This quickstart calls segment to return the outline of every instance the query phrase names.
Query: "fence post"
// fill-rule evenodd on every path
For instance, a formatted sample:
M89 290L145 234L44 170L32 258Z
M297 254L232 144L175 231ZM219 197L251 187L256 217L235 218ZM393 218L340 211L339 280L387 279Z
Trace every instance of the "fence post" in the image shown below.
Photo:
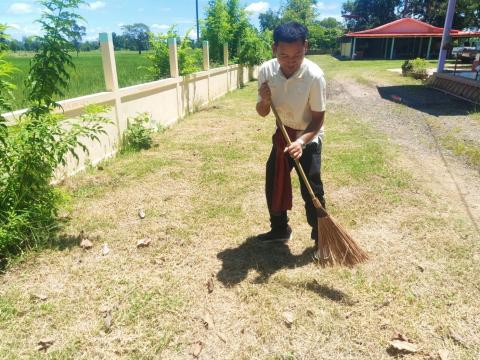
M228 60L229 62L228 56L229 58L228 49L228 43L224 43L223 48L224 65L224 66L228 66Z
M121 101L118 95L119 86L118 85L118 81L115 58L113 42L111 33L100 33L99 38L102 60L104 76L106 86L106 90L114 93L115 97L115 105L114 109L115 119L115 123L117 128L118 140L121 141L122 130L120 125L121 121Z
M179 76L178 65L177 46L176 42L176 38L168 38L169 55L170 71L170 76L174 78L178 77Z
M230 90L230 77L228 65L229 59L228 47L228 43L224 43L223 48L224 66L228 68L226 69L227 79L227 94Z
M209 44L208 40L204 40L202 43L203 51L203 70L208 72L207 73L207 101L210 102L210 73L209 68L210 70L209 59Z
M208 40L204 40L202 44L203 46L203 70L209 70L209 44Z

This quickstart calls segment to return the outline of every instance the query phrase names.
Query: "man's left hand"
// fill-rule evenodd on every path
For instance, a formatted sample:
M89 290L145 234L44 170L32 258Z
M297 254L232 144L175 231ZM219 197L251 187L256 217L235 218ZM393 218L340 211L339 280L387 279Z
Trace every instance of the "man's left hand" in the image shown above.
M303 153L303 150L302 145L299 141L295 141L291 143L291 145L286 147L284 151L284 152L288 152L291 157L295 160L299 160Z

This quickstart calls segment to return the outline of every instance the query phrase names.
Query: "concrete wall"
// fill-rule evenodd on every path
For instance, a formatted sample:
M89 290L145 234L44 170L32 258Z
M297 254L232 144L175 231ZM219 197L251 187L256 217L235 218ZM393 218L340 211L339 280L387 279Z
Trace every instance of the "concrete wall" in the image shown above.
M109 106L108 112L102 115L112 122L105 126L106 134L99 137L100 141L83 140L89 151L88 155L78 150L79 161L70 156L67 160L67 165L59 169L56 175L57 179L75 174L90 164L94 165L116 153L122 135L127 127L128 119L145 112L152 117L152 127L168 127L179 119L232 90L240 88L244 84L256 77L256 69L243 68L239 65L229 65L218 68L206 70L185 76L178 76L166 79L123 88L118 88L116 76L116 70L113 53L113 45L109 35L102 49L102 58L104 62L104 69L107 88L109 91L62 101L60 103L64 110L65 120L70 121L77 121L78 116L82 114L86 105L93 104L100 104ZM13 124L25 110L20 110L12 113L3 114L9 123ZM172 51L177 51L174 45Z

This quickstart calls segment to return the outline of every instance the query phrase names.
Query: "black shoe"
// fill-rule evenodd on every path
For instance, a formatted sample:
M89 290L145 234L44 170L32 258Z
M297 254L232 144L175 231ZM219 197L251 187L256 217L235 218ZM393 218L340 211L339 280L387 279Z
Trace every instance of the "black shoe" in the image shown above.
M270 242L286 242L292 239L292 230L290 226L286 226L288 227L282 230L274 229L266 233L261 234L257 236L257 240L267 243Z

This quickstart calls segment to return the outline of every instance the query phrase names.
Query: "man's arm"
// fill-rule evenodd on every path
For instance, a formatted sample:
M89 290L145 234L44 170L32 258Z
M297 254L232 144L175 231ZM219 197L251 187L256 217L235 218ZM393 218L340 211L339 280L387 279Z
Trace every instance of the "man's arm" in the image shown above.
M324 122L325 111L320 112L312 111L312 120L308 126L298 138L289 146L285 148L284 152L288 152L290 156L294 159L298 159L302 156L303 152L303 145L311 142L314 138L319 132Z

